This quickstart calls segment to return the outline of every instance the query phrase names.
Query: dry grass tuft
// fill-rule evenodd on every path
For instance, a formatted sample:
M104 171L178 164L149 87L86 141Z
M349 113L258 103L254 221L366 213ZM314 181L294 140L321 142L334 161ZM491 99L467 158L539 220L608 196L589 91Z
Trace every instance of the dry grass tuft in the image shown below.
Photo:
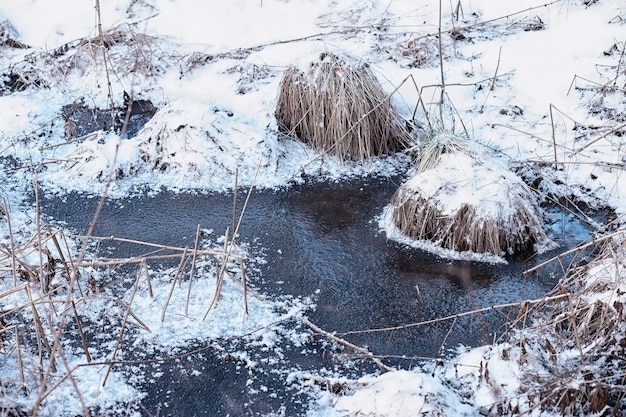
M71 44L64 45L53 51L53 55L63 65L67 66L66 71L78 69L84 72L95 66L103 65L102 49L104 48L112 70L117 76L127 76L131 74L147 76L154 76L163 70L163 62L161 54L157 46L159 42L157 38L138 32L131 25L122 25L103 31L102 37L87 38L81 39L75 47Z
M275 113L279 130L290 137L294 137L316 149L336 155L342 159L358 159L362 160L403 150L410 146L412 140L402 120L392 107L389 96L385 94L376 78L366 63L352 64L332 54L322 54L319 61L312 63L307 73L293 66L286 70L281 81L277 108Z
M442 155L452 153L461 152L471 154L471 143L464 137L446 132L442 132L428 137L420 144L417 160L417 172L421 173L425 171L436 167Z
M150 77L162 73L169 65L168 63L179 58L166 54L161 47L164 40L139 32L131 25L120 25L101 32L103 36L87 37L71 41L51 50L35 51L29 55L28 59L12 63L8 69L8 80L0 84L0 93L20 91L30 88L53 88L64 85L70 75L75 74L89 80L91 76L100 77L103 71L108 71L117 79L134 81L139 77ZM0 48L4 45L2 29L0 26Z
M534 409L557 411L565 416L586 415L621 415L626 407L626 315L626 231L620 230L597 240L599 248L591 262L571 267L552 293L566 296L537 305L525 314L535 317L532 328L519 332L513 340L528 353L521 359L528 363L537 364L521 376L523 392Z
M429 240L446 249L499 255L532 250L535 244L544 244L548 242L532 191L521 180L496 162L488 160L481 154L471 148L469 141L450 134L441 134L424 141L417 163L416 174L399 188L391 199L392 221L402 234L416 240ZM449 170L459 171L454 183L450 182ZM482 196L493 196L488 199L475 199L475 191Z

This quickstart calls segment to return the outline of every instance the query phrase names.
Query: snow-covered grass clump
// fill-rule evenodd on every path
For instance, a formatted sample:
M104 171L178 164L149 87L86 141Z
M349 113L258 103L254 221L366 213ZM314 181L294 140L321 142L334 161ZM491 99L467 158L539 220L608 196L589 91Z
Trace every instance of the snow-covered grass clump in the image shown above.
M446 250L499 256L528 251L548 246L549 240L544 230L542 216L536 197L526 184L485 149L462 137L445 133L441 133L423 140L418 158L416 171L394 194L382 222L389 236L397 235L396 228L400 233L399 240L427 241L424 247L431 243Z

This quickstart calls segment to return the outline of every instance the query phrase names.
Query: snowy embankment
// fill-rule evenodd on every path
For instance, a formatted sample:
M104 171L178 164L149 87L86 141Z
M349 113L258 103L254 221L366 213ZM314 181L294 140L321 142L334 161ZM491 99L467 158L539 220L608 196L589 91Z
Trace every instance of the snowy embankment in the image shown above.
M356 175L408 173L407 155L376 158L366 163L337 160L277 134L274 111L280 76L290 64L308 65L323 52L346 53L369 64L418 139L426 131L456 131L493 150L502 163L526 181L544 204L556 199L615 210L618 220L596 235L604 245L586 267L571 268L556 291L544 300L520 302L518 328L507 341L461 352L455 357L410 371L400 370L343 382L343 396L315 389L309 406L311 415L552 415L608 412L613 406L623 411L623 345L624 243L622 215L626 212L624 137L626 68L625 8L621 1L524 1L513 4L484 0L460 1L452 5L430 2L418 6L412 1L373 2L308 0L207 3L161 0L98 2L76 2L35 0L27 4L12 2L0 6L0 196L2 343L2 409L29 410L37 406L40 415L74 415L94 411L139 413L141 373L131 378L112 364L127 354L175 353L192 340L216 343L233 337L268 350L287 340L296 345L307 337L300 324L311 302L290 297L271 301L254 294L244 294L246 271L254 275L254 263L268 261L248 255L245 243L236 245L230 237L199 233L195 249L167 248L179 266L157 268L147 265L154 258L109 260L114 266L136 262L138 268L125 275L127 291L99 287L112 278L99 269L95 244L86 245L69 230L48 230L36 208L37 193L80 192L120 199L144 191L214 192L240 187L284 187L307 179L334 180ZM119 128L132 109L125 97L150 102L157 111L141 130L121 139ZM81 132L82 125L95 122L93 131ZM214 294L221 294L220 303L210 308ZM71 329L76 337L69 338L60 329ZM120 343L131 333L133 344Z

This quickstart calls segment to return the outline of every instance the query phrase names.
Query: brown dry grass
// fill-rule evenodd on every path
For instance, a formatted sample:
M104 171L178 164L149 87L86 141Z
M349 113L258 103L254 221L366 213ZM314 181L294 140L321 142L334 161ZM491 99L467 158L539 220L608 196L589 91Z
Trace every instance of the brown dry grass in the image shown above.
M470 251L478 253L489 253L498 255L532 250L534 244L546 240L545 234L535 213L528 211L524 205L518 204L519 210L514 214L505 218L485 218L478 214L475 207L467 204L452 215L443 214L432 200L423 198L412 189L407 190L401 187L394 195L392 199L393 213L393 221L403 234L415 240L430 240L437 243L443 248L461 251ZM521 199L525 197L518 195L512 195L516 199Z
M528 413L547 410L560 412L563 416L589 415L593 413L600 415L622 415L626 393L626 310L623 306L626 302L626 232L622 229L599 238L583 247L595 247L595 253L589 262L580 262L570 267L552 293L560 296L535 305L525 311L520 320L531 322L531 327L517 333L512 339L525 352L519 360L536 365L520 369L529 369L521 375L522 394L529 399Z
M393 223L404 235L416 240L431 240L446 249L501 255L532 250L535 243L546 243L548 239L544 231L538 207L534 204L535 199L530 190L520 181L512 182L515 177L498 175L497 165L493 165L494 177L502 183L502 192L508 193L508 207L503 207L500 215L485 215L479 207L470 203L461 205L457 212L445 213L440 209L439 200L431 195L422 195L421 191L404 183L394 194L391 201ZM441 134L423 141L417 162L416 175L427 174L428 170L436 170L442 153L465 153L477 160L476 164L489 164L488 160L482 160L487 156L478 154L471 149L467 140L447 134Z
M389 98L366 63L353 64L333 54L322 54L319 61L312 63L309 69L305 72L293 66L286 70L281 81L276 113L278 128L284 134L302 141L315 149L336 155L344 160L351 159L365 160L371 157L388 154L403 150L410 146L412 140L402 120L392 106Z

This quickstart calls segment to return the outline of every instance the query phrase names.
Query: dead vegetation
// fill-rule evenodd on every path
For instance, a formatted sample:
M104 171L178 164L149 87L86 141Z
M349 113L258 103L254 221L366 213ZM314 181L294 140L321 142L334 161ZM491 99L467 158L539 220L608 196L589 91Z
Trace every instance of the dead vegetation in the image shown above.
M535 244L544 244L549 241L543 229L540 210L530 189L517 177L483 153L477 152L467 140L455 135L441 134L423 141L416 165L417 169L413 177L400 186L391 199L392 222L403 235L415 240L429 240L446 249L500 255L532 250ZM450 183L444 175L439 175L437 171L447 172L459 165L473 168L470 172L459 170L454 183ZM494 201L473 201L471 197L473 189L481 189L482 194L491 191ZM442 201L459 201L458 207L446 208ZM493 208L494 202L498 208Z
M515 332L511 338L511 345L520 349L521 388L519 394L525 401L519 399L499 405L513 415L530 415L535 412L555 411L565 416L590 415L621 415L626 405L626 327L626 261L626 232L619 229L583 246L595 248L595 254L589 262L575 262L549 296L560 296L521 309L516 323L529 323L528 327Z
M76 41L62 45L51 51L51 57L59 64L59 69L66 74L72 71L78 71L84 73L94 68L103 68L104 62L104 55L111 66L110 71L120 77L125 77L131 74L147 76L155 75L165 69L164 64L167 60L162 59L161 52L158 45L161 41L146 34L137 32L129 25L122 25L101 31L101 35Z
M551 143L552 152L522 162L518 171L532 187L545 194L558 194L595 208L603 208L607 203L606 198L599 199L596 191L606 186L599 184L599 178L608 175L616 180L610 188L609 195L619 188L620 179L623 175L626 160L623 139L626 134L626 119L623 109L626 104L624 97L626 92L626 47L624 42L614 42L601 54L609 59L603 65L596 65L598 77L591 79L574 74L567 94L577 94L587 112L588 117L575 116L551 104L549 107L551 138L542 140ZM568 185L570 176L576 176L580 170L592 171L583 185L575 188ZM543 168L551 165L555 168L551 171ZM503 126L515 130L512 126Z
M452 14L452 21L447 23L440 31L433 31L429 33L417 33L413 31L404 33L395 31L388 33L381 31L377 36L381 39L377 44L378 52L387 55L391 59L410 68L432 68L455 58L468 59L460 55L457 45L464 43L471 43L489 40L499 37L511 36L522 31L540 31L546 29L546 24L537 15L517 16L525 12L529 12L538 7L531 7L520 12L488 20L483 20L481 15L476 13L465 15L461 2L457 2ZM441 35L441 44L438 40Z
M0 93L22 91L28 88L48 88L59 87L73 75L98 78L102 75L101 71L113 74L120 80L154 76L164 71L172 57L166 57L159 45L164 41L136 31L130 24L102 30L100 35L82 38L62 45L54 49L43 51L33 50L26 54L22 60L15 60L2 74L5 78ZM30 47L23 45L22 50L29 51ZM1 26L0 28L0 43L2 38Z
M93 366L107 371L100 375L102 385L106 384L112 369L124 365L129 343L139 333L152 332L145 318L136 313L134 302L140 295L161 304L161 323L182 315L203 321L220 299L225 279L238 285L242 291L242 310L246 315L248 310L246 274L243 259L238 253L234 239L229 239L227 232L223 248L207 249L201 246L201 230L199 226L194 246L190 248L172 247L138 241L90 236L71 236L42 224L38 232L27 240L10 233L9 243L0 245L0 280L3 289L0 293L0 359L10 366L0 382L2 395L0 406L3 415L35 415L45 410L54 413L55 406L49 400L61 385L70 383L86 417L93 414L76 375L84 368ZM86 240L100 244L125 243L144 248L147 254L125 258L86 256L75 245ZM161 290L166 279L172 279L167 296L156 296L155 280L159 281ZM11 213L3 201L1 220L11 228ZM213 296L207 298L206 279L215 281ZM171 305L175 297L178 301L175 307ZM158 265L173 265L164 268Z
M303 142L318 150L335 155L344 160L352 159L365 160L372 157L394 153L405 149L410 146L412 140L401 119L393 109L389 96L385 93L372 71L366 63L358 62L353 63L330 53L325 53L305 71L292 66L286 70L281 81L276 113L276 118L280 132Z

